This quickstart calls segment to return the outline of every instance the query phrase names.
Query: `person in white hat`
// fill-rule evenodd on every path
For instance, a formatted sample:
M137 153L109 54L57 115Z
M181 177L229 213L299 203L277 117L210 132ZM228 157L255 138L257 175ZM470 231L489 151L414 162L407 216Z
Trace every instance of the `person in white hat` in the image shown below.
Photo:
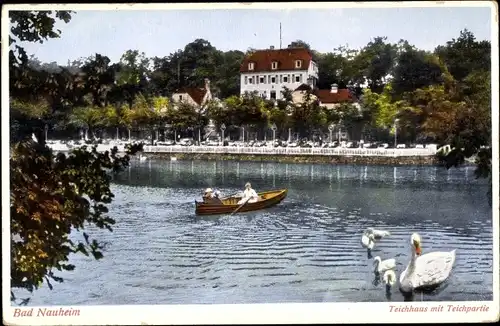
M203 198L204 202L209 203L221 203L221 201L219 198L219 194L221 194L217 191L215 191L211 188L207 188L204 193Z
M245 189L243 193L243 195L241 199L238 203L238 204L242 204L246 202L251 203L257 202L260 198L249 182L248 181L245 185Z

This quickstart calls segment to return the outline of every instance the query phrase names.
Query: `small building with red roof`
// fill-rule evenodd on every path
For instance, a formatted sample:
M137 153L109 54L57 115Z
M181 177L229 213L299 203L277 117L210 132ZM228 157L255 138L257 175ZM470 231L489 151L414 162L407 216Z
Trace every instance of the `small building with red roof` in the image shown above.
M302 84L297 88L293 91L292 96L293 102L298 104L304 102L304 97L309 90L312 94L312 98L319 100L319 104L324 107L328 109L333 109L338 106L342 103L353 103L357 102L355 98L349 89L339 89L337 84L332 84L330 89L312 89L308 84Z
M179 89L172 95L172 99L174 103L186 103L191 105L198 109L204 107L206 103L212 99L212 95L210 89L210 81L206 78L204 87L183 87Z

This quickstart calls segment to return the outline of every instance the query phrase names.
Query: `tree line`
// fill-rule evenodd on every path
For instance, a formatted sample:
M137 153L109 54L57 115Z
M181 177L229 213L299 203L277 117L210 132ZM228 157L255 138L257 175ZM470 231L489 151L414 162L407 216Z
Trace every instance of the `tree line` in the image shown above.
M11 198L11 228L13 236L11 244L11 287L33 291L45 281L62 281L52 270L75 269L66 260L71 253L93 254L96 259L102 257L99 244L85 233L81 242L72 242L68 237L72 230L83 230L88 223L98 227L112 229L113 219L109 217L106 206L114 197L109 187L113 174L128 166L129 156L140 150L140 146L130 146L126 156L119 157L115 150L101 154L95 150L75 149L69 154L54 154L45 144L45 130L68 136L83 128L90 134L105 131L118 136L131 129L152 132L167 126L180 132L191 132L205 127L211 118L218 126L224 123L229 134L243 127L264 130L275 123L279 134L291 128L304 137L316 132L325 132L330 124L342 124L351 132L362 130L364 134L381 139L392 137L396 127L401 139L409 141L428 141L451 145L452 151L443 158L447 167L460 165L467 158L477 154L477 175L491 178L491 46L489 41L478 41L470 31L464 29L457 37L431 51L421 50L403 40L393 45L384 37L376 37L359 51L342 46L329 53L320 53L299 39L289 45L309 48L319 66L319 88L328 88L335 82L341 88L348 88L359 101L359 108L351 103L343 103L333 111L323 108L310 91L306 92L303 103L293 103L290 89L283 90L284 98L275 102L250 94L239 96L240 64L244 56L254 51L220 51L207 41L199 39L164 57L148 58L138 50L127 50L116 64L103 54L96 54L61 66L55 63L43 63L26 53L19 41L40 42L59 37L61 32L53 27L59 19L69 24L74 11L13 11L8 13L11 22L10 50ZM180 87L201 87L205 78L210 79L214 94L221 100L208 103L203 112L188 104L172 105L170 95ZM33 133L39 142L30 140Z
M463 29L458 37L438 47L432 52L418 49L404 39L393 45L384 37L376 37L359 51L341 46L328 53L320 53L301 40L293 41L288 47L304 47L310 50L319 67L319 88L326 89L335 83L341 88L348 88L361 105L361 110L356 110L351 103L343 103L335 110L327 110L313 100L298 104L291 101L290 90L284 89L284 99L276 102L263 99L251 93L240 98L240 65L244 57L256 50L248 49L246 53L238 50L219 51L208 40L198 39L179 50L164 57L147 58L140 50L127 50L116 64L103 54L97 54L60 66L55 63L43 63L33 57L24 56L22 65L11 63L11 102L18 116L37 116L42 124L38 128L43 139L42 130L48 127L51 133L64 136L73 135L80 129L95 131L116 129L120 135L127 130L172 130L189 135L205 127L210 119L218 125L225 124L228 129L227 135L237 134L241 127L261 133L275 124L278 136L287 135L290 128L304 137L319 133L327 133L331 124L342 125L352 137L387 141L391 139L397 127L399 142L435 142L441 144L449 144L449 129L459 122L457 116L473 110L473 115L488 122L490 109L490 76L491 46L489 41L478 41L470 31ZM205 77L210 80L212 93L221 100L208 103L203 112L191 105L184 104L176 110L169 97L180 87L203 87ZM34 102L37 112L29 111ZM16 129L12 129L13 137L19 134Z

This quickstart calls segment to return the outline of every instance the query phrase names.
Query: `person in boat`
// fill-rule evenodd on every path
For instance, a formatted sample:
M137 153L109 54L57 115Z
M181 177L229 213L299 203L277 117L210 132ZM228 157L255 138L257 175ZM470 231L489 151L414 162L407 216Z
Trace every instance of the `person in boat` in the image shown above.
M238 204L249 203L253 203L259 201L260 199L259 195L258 195L249 182L248 181L245 185L245 191L244 189L243 195L241 199L238 203Z
M220 192L216 190L215 191L210 188L207 188L203 196L203 201L206 203L219 204L223 203L222 202L219 197L220 196Z

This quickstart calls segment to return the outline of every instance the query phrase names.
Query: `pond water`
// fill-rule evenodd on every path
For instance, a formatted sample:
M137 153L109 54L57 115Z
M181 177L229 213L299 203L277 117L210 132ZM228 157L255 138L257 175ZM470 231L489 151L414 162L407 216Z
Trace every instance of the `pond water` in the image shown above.
M372 261L360 244L362 232L367 226L390 231L392 235L377 243L371 255L384 259L396 258L398 277L409 261L409 239L412 232L421 234L423 252L458 250L451 277L432 294L415 294L413 301L437 301L492 300L492 213L486 197L488 186L484 180L475 180L472 167L448 170L436 167L398 167L185 161L152 160L140 162L136 161L114 181L113 190L116 196L110 207L111 216L117 220L113 231L91 230L105 245L104 258L98 261L82 256L74 256L75 271L56 274L65 278L64 284L55 284L52 292L45 287L33 294L29 305L178 304L312 302L379 302L405 300L396 286L388 296L373 272ZM257 191L288 187L288 197L280 204L267 210L226 216L199 217L194 214L194 200L199 199L204 188L215 187L227 195L240 191L248 180Z

